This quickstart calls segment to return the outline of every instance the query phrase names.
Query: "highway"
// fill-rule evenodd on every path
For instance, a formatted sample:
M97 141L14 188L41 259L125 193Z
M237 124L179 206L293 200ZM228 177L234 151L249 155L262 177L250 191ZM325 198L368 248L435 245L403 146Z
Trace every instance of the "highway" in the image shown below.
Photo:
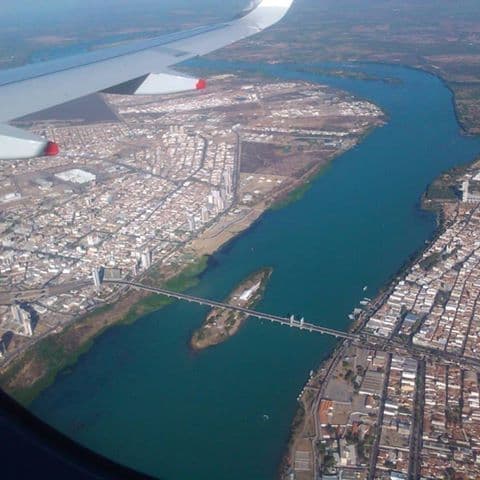
M311 332L315 332L349 340L360 340L359 335L354 334L338 330L320 326L291 318L278 316L260 312L253 310L216 301L184 294L161 288L148 286L138 283L122 280L108 279L102 283L111 284L124 285L163 295L172 298L211 307L238 311L253 317L263 320L267 320L276 323Z

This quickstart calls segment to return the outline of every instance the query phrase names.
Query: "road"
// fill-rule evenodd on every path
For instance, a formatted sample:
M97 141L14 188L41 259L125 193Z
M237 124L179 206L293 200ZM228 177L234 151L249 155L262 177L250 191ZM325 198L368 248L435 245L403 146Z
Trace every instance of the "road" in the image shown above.
M28 290L22 290L0 291L0 305L11 305L17 302L29 302L37 300L41 297L58 295L87 287L92 285L92 281L90 279L86 280L80 280L46 287Z
M389 381L392 355L389 353L385 371L385 375L384 384L380 401L379 409L379 413L375 427L374 440L372 447L370 459L369 471L368 476L368 480L373 480L375 476L377 460L380 444L384 413L384 407L387 396L388 383Z
M426 365L425 361L419 361L418 366L416 385L413 421L412 420L413 428L410 440L410 453L408 478L411 480L416 480L420 478L421 472L421 457L422 445L423 423L425 399L425 383Z

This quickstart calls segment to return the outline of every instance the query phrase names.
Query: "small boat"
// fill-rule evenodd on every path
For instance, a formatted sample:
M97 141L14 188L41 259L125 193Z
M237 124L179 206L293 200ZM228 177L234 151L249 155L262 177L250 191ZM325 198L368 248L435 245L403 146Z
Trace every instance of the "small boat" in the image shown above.
M269 415L265 414L264 415L263 413L262 418L264 421L268 421L270 419Z
M366 292L368 288L368 287L366 284L363 288L363 291Z

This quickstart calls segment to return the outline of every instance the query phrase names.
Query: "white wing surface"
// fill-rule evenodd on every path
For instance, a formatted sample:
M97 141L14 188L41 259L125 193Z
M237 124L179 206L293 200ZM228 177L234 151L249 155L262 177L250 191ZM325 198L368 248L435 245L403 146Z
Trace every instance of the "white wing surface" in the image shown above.
M255 8L242 17L231 21L146 40L131 42L123 45L56 60L29 65L14 69L0 71L0 159L27 158L58 153L58 148L47 140L4 124L9 121L92 93L104 91L112 93L133 94L154 94L169 93L205 87L205 81L182 76L170 68L184 61L213 51L259 32L279 21L289 9L294 0L261 0Z

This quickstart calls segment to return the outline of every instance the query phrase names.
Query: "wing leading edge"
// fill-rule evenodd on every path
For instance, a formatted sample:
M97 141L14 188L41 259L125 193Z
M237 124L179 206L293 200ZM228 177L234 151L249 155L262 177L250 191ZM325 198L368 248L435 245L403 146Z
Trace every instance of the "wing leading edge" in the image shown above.
M203 55L260 32L282 19L294 0L261 0L255 8L242 17L227 22L136 42L57 60L39 63L0 72L0 123L6 122L92 93L104 91L141 94L164 93L204 87L204 82L180 75L169 69L174 65L197 56ZM55 150L48 141L9 126L0 125L0 159L25 158L44 155Z

